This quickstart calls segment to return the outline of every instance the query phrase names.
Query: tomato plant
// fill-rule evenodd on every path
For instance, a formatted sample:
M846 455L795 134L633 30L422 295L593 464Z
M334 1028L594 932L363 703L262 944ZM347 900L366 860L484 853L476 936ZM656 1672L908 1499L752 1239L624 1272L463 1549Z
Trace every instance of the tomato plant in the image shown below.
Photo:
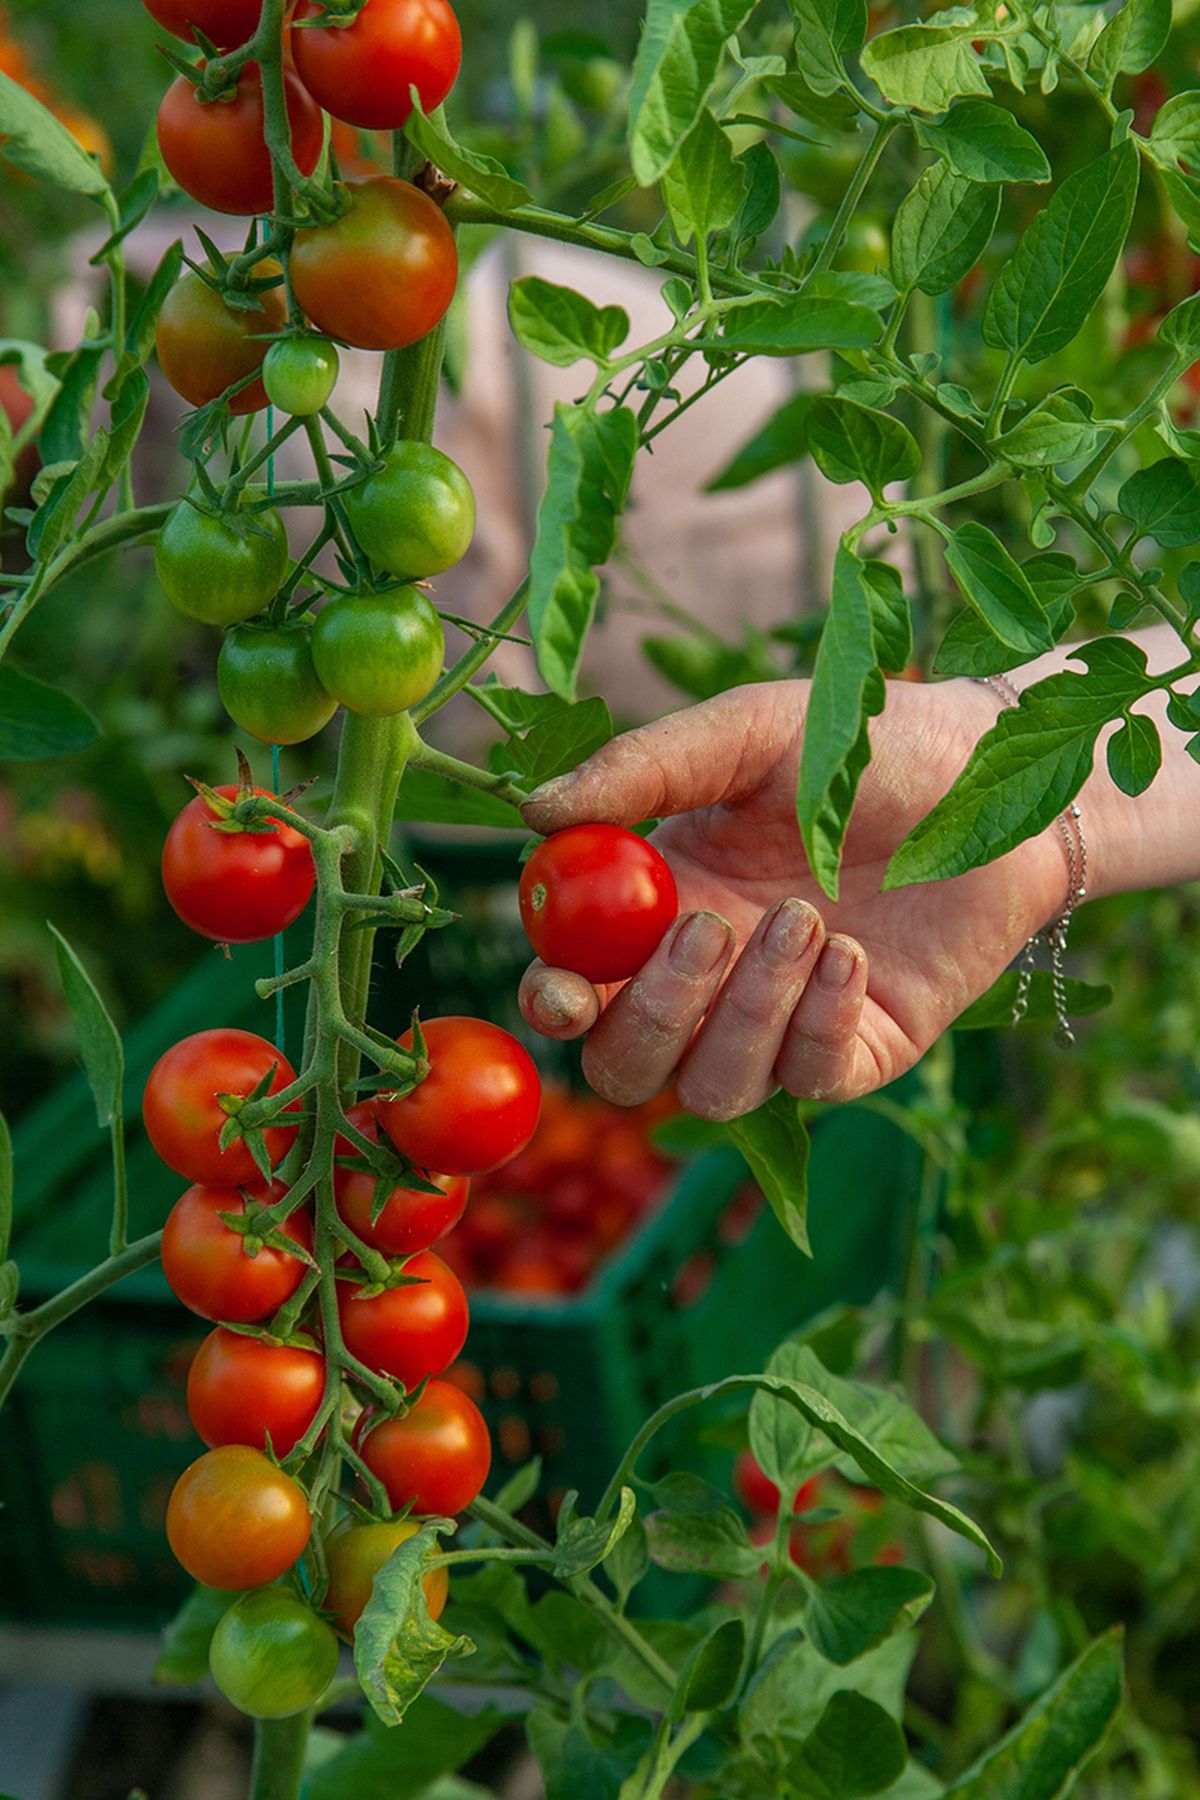
M421 1029L431 1070L411 1093L399 1098L377 1102L378 1120L397 1147L419 1167L447 1174L478 1175L498 1167L522 1150L535 1131L540 1109L540 1082L532 1058L513 1036L488 1021L454 1016L423 1021ZM410 1031L399 1040L402 1049L413 1050L416 1035Z
M318 613L313 629L312 656L317 677L329 694L351 711L374 718L402 713L428 695L444 668L444 636L441 622L429 599L414 586L351 594L333 600Z
M233 90L211 100L182 75L169 88L159 107L156 138L164 162L173 179L192 198L215 211L241 216L269 211L273 203L273 165L265 137L265 118L261 74L256 64L246 63ZM321 113L295 75L285 70L284 81L292 153L300 170L307 175L315 168L324 142Z
M412 109L410 89L416 87L423 112L430 114L447 98L458 75L462 57L462 40L457 20L448 0L370 0L350 19L315 28L304 23L320 18L324 8L315 0L303 0L295 12L290 41L298 73L313 97L335 118L366 128L396 129L404 124Z
M287 823L265 821L262 831L223 830L228 815L206 794L197 794L179 813L164 841L162 868L164 889L174 910L191 929L218 942L247 943L275 935L297 920L310 900L316 882L310 843ZM240 791L234 785L227 785L208 791L219 802L233 803Z
M574 971L599 984L627 980L647 962L678 913L678 892L669 866L655 847L633 832L602 824L575 826L549 837L535 849L522 870L520 889L521 918L533 949L545 963Z
M393 1377L411 1391L430 1376L442 1373L459 1355L467 1338L468 1305L459 1279L440 1257L426 1250L404 1263L403 1284L369 1296L347 1280L339 1282L338 1305L346 1349L369 1367Z
M364 551L379 568L411 581L428 578L448 570L466 554L473 536L476 517L474 495L464 474L451 459L431 445L402 439L390 448L380 466L347 490L345 504L354 532Z
M220 1137L241 1103L262 1087L269 1098L296 1079L290 1064L270 1043L254 1034L239 1029L219 1028L195 1033L167 1050L152 1069L143 1094L143 1121L153 1147L167 1165L193 1182L234 1185L255 1180L256 1166L250 1145L243 1135L222 1148ZM261 1134L265 1155L272 1166L278 1163L295 1134L295 1125L267 1125Z
M303 1344L274 1342L217 1328L205 1339L190 1363L187 1385L187 1406L193 1427L210 1449L227 1444L244 1444L285 1458L313 1424L325 1386L325 1363L318 1352Z
M217 685L221 700L234 723L262 742L285 745L303 742L325 728L337 708L337 701L325 690L316 672L312 651L312 618L308 616L278 625L262 620L236 626L224 636L217 664Z
M171 1493L165 1526L172 1551L191 1576L211 1587L227 1591L263 1587L287 1572L306 1548L312 1528L303 1489L256 1449L241 1445L228 1445L207 1451L183 1472Z
M255 290L254 304L248 311L228 305L212 282L194 270L172 286L159 311L156 328L156 349L161 370L173 389L194 408L218 399L236 384L238 391L229 398L230 411L241 416L267 406L267 397L259 374L267 347L265 337L283 327L287 315L282 291L275 287ZM256 264L256 277L265 281L281 271L267 259Z
M163 1228L162 1258L165 1277L179 1301L204 1318L244 1323L268 1318L295 1292L303 1277L304 1261L284 1249L262 1244L229 1226L223 1214L251 1220L264 1205L283 1199L287 1190L279 1183L246 1188L193 1185L175 1204ZM312 1249L311 1223L304 1212L292 1212L278 1229L305 1253Z
M464 1511L482 1491L491 1463L491 1445L487 1426L472 1399L445 1381L430 1380L404 1417L379 1420L366 1419L359 1449L368 1468L383 1482L392 1506L398 1511L410 1508L420 1514L453 1515Z
M411 183L380 175L346 182L347 211L335 222L296 233L290 263L293 290L300 307L318 329L333 338L364 349L391 350L414 344L434 330L446 313L457 284L458 262L454 236L440 207Z
M239 1597L223 1615L214 1632L210 1652L210 1667L214 1682L227 1699L242 1712L254 1719L280 1719L305 1711L319 1702L337 1671L338 1641L330 1626L286 1588L264 1587Z

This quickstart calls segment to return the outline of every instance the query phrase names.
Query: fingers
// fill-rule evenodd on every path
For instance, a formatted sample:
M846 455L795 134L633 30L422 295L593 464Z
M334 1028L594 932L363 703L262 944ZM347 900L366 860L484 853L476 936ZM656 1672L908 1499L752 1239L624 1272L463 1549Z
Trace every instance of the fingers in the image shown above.
M716 1000L701 1031L684 1058L677 1083L677 1094L684 1107L701 1117L716 1120L732 1119L761 1105L778 1086L775 1069L794 1012L801 1004L825 941L824 924L815 908L798 899L783 899L763 917Z
M792 1015L775 1067L776 1080L790 1095L836 1102L854 1097L872 1084L862 1078L860 1069L864 1048L858 1034L867 988L867 954L853 939L833 935L823 948L814 976Z
M530 1026L544 1036L561 1041L574 1040L591 1029L599 1015L600 1003L596 990L583 976L535 962L526 971L521 981L518 998L522 1015Z
M667 1085L717 990L734 950L733 927L713 913L684 914L673 926L647 965L619 991L591 1031L582 1056L586 1079L598 1094L619 1105L634 1105L653 1096Z
M532 829L547 834L579 821L632 825L646 818L663 817L741 797L756 788L779 758L781 732L790 739L797 731L800 683L777 683L737 689L617 737L575 770L538 788L521 809Z

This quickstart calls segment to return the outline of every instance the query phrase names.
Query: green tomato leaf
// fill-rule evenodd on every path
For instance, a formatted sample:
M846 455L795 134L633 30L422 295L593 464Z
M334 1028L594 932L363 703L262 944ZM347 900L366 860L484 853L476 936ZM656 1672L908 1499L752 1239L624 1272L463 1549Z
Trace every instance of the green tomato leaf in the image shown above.
M897 1722L877 1703L853 1691L843 1690L833 1695L816 1729L787 1763L787 1776L790 1784L808 1800L855 1800L859 1797L878 1794L898 1778L908 1761L907 1745Z
M523 690L504 686L493 672L481 683L468 686L464 691L508 733L525 732L534 726L562 714L570 704L554 694L533 694Z
M448 778L409 767L404 772L397 797L395 817L398 822L499 827L527 831L519 812L510 804L485 791L466 787Z
M1150 154L1162 168L1177 172L1182 164L1192 171L1200 165L1200 91L1190 90L1171 97L1158 109L1152 123L1147 145Z
M31 761L74 754L98 740L101 729L92 714L65 692L5 664L0 665L0 761Z
M1066 1800L1084 1766L1103 1741L1121 1709L1123 1698L1122 1654L1123 1634L1119 1627L1090 1645L1003 1740L989 1751L945 1793L947 1800Z
M451 1790L442 1790L442 1780L476 1757L508 1722L510 1716L492 1706L465 1715L426 1694L413 1703L406 1714L403 1732L393 1731L368 1712L362 1729L349 1737L337 1735L331 1755L305 1777L305 1800L435 1800L451 1800ZM483 1795L483 1789L461 1789L465 1800L469 1794Z
M603 699L596 696L560 709L556 715L535 725L523 736L511 737L493 754L530 789L576 767L612 738L614 727L609 707Z
M836 898L841 849L858 784L871 755L866 722L884 708L884 684L879 671L873 620L875 600L865 564L842 543L835 558L829 613L818 651L809 698L799 776L797 806L803 840L812 870L829 898Z
M73 353L48 359L47 367L59 380L60 386L47 412L39 434L39 446L44 466L48 467L61 462L77 462L82 457L87 424L106 351L88 337Z
M725 467L708 485L708 492L725 491L740 488L779 468L800 461L808 452L807 420L814 396L808 393L798 393L785 403L735 455Z
M69 474L64 473L54 484L49 494L38 508L27 537L27 547L38 563L44 565L51 561L70 531L84 503L100 488L110 453L110 434L101 427L96 433Z
M1038 141L1018 123L1010 111L990 100L966 100L953 107L941 121L913 120L918 142L941 158L953 173L979 183L1042 183L1051 180L1050 164Z
M857 107L843 89L849 86L831 64L832 76L816 69L822 82L836 81L827 94L818 91L802 75L786 74L766 77L764 83L767 89L795 114L829 134L854 130L858 117ZM797 38L797 58L808 53L800 48L800 36L804 37L805 47L818 43L815 35L802 28ZM793 0L793 10L799 18L802 11L812 13L816 10L813 0ZM822 10L818 15L822 20L827 14ZM821 55L817 48L812 54Z
M820 395L814 399L808 415L807 433L810 452L828 480L841 485L862 481L877 504L882 500L884 488L890 483L910 479L920 467L921 457L917 442L902 422L884 413L839 396Z
M694 341L696 349L731 350L761 354L787 356L828 349L849 350L871 348L882 335L883 325L878 313L866 305L820 294L800 293L781 302L754 303L733 309L725 316L720 336Z
M110 195L110 187L97 161L86 153L68 129L40 101L7 74L0 74L0 155L35 178L59 188L95 198Z
M1002 198L998 189L954 173L945 162L938 162L926 170L898 208L892 235L892 274L898 288L908 293L914 287L931 296L950 290L975 266L992 238Z
M1136 798L1148 789L1158 775L1162 762L1162 748L1158 729L1152 720L1140 714L1129 714L1119 731L1110 738L1107 747L1107 766L1114 782L1123 793Z
M564 1506L559 1515L558 1532L551 1571L557 1579L564 1582L591 1571L610 1555L637 1515L636 1498L631 1487L622 1487L616 1516L603 1522L590 1518L576 1516Z
M748 193L747 171L735 153L729 136L719 125L711 112L705 107L662 177L663 194L678 243L685 246L695 237L705 239L731 225L740 212Z
M862 67L891 103L931 113L944 112L958 96L982 95L990 98L990 90L980 62L972 49L972 38L978 35L979 25L973 20L969 24L950 26L923 24L902 26L873 38L862 52Z
M412 107L403 133L419 152L441 170L487 205L506 211L514 210L530 203L533 197L529 189L509 175L502 165L490 157L473 152L454 141L437 118L425 115L416 87L410 87Z
M1081 329L1116 266L1127 235L1138 190L1139 160L1135 145L1127 140L1066 178L1018 242L1015 252L993 284L982 325L986 343L1035 364L1065 347Z
M1172 0L1126 0L1120 10L1111 18L1094 43L1088 59L1088 70L1101 85L1106 94L1111 94L1117 75L1139 73L1155 62L1165 48L1171 32L1172 16Z
M687 1713L708 1713L728 1706L735 1694L746 1649L746 1631L742 1618L725 1618L693 1650L680 1669L678 1681L667 1708L666 1717L671 1723L678 1723Z
M926 1609L935 1592L934 1584L924 1573L905 1567L874 1567L857 1569L808 1588L803 1623L809 1639L823 1657L840 1666L848 1665L891 1636L914 1626Z
M115 394L111 395L110 436L105 458L96 485L104 491L118 480L129 461L141 431L150 396L149 378L142 367L134 367L124 376Z
M96 1105L98 1124L104 1128L122 1117L123 1104L124 1054L120 1035L92 980L74 950L58 930L51 923L48 927L54 940L57 963L89 1085Z
M673 1572L698 1573L711 1580L752 1579L765 1561L763 1549L749 1541L745 1524L740 1516L727 1506L719 1510L697 1515L665 1510L652 1513L644 1520L649 1557L656 1566Z
M1077 794L1090 770L1099 732L1155 686L1145 672L1145 655L1126 639L1097 640L1072 654L1089 663L1088 673L1069 671L1046 678L1024 692L1019 707L1001 711L995 726L982 738L965 770L950 791L914 829L895 852L883 883L885 890L919 882L949 878L990 862L1050 825Z
M811 1254L806 1222L808 1199L807 1173L810 1144L809 1135L796 1100L780 1092L754 1111L729 1123L727 1129L788 1237L807 1255Z
M876 560L863 563L871 610L876 656L880 668L891 673L899 673L910 663L913 653L913 633L911 612L899 572L892 565Z
M635 1512L626 1531L606 1557L603 1564L604 1572L617 1591L618 1602L622 1609L627 1605L630 1594L646 1575L650 1565L647 1531L642 1518Z
M795 23L795 61L801 78L817 96L828 97L849 86L843 59L862 50L867 31L867 0L789 0Z
M953 1023L953 1030L984 1030L1011 1029L1020 976L1015 970L1005 973ZM1020 1027L1055 1027L1059 1021L1054 979L1049 972L1034 971L1028 986L1026 1007ZM1068 978L1064 987L1064 1002L1069 1016L1082 1017L1104 1010L1113 1001L1112 987L1091 985Z
M560 367L568 367L585 358L604 366L629 335L630 317L620 306L599 307L577 291L529 275L511 283L508 311L511 328L522 345L543 360Z
M1179 303L1161 320L1156 333L1158 340L1167 344L1178 352L1181 359L1200 356L1200 294L1195 294Z
M629 100L629 144L633 171L642 187L649 186L661 179L696 122L716 82L729 38L740 29L754 9L755 0L649 0L632 76Z
M782 177L779 163L769 146L761 141L752 145L737 158L746 182L746 195L733 226L733 234L740 245L752 244L770 227L778 214L782 199Z
M239 1597L237 1592L220 1591L197 1584L166 1627L160 1652L152 1673L152 1680L160 1685L191 1686L205 1679L209 1673L209 1652L214 1631L224 1614Z
M1026 660L1024 652L1007 645L997 638L986 618L969 607L953 620L936 654L935 669L939 674L983 676L1007 672ZM1048 552L1029 558L1020 569L1045 609L1055 643L1065 634L1074 615L1074 595L1082 584L1078 569L1070 557L1060 552Z
M625 406L597 414L584 407L558 404L555 408L545 490L539 510L536 539L531 559L528 616L541 675L552 692L573 700L579 664L599 593L598 567L606 561L614 544L618 518L625 504L639 440L637 419Z
M947 565L963 597L977 611L1002 643L1031 656L1053 647L1055 639L1047 613L1021 567L1017 564L993 532L972 520L952 533L944 548Z
M1200 468L1170 456L1135 471L1122 486L1117 497L1117 509L1134 523L1138 536L1149 536L1165 548L1191 545L1200 538Z
M354 1638L354 1666L365 1694L379 1720L388 1726L400 1724L409 1708L447 1660L472 1654L475 1647L469 1638L448 1633L430 1617L424 1589L428 1558L439 1550L438 1531L452 1532L455 1526L448 1520L424 1521L416 1534L401 1544L375 1576L370 1599L356 1627Z
M1093 422L1091 397L1076 388L1068 387L1056 391L1035 405L995 441L994 448L1020 467L1048 467L1089 455L1099 441L1100 429Z

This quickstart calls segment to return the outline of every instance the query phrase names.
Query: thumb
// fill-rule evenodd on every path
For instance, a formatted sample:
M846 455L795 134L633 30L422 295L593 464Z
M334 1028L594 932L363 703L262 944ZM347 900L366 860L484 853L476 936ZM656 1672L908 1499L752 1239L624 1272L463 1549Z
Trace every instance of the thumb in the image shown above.
M735 689L614 738L578 768L535 789L520 811L533 830L546 834L583 821L627 825L741 799L753 792L799 732L807 683L781 681Z

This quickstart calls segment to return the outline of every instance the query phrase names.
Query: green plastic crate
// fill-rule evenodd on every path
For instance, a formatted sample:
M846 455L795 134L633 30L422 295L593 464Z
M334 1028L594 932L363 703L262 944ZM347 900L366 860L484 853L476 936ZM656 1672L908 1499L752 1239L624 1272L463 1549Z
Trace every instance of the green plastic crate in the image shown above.
M734 1151L711 1151L683 1170L665 1201L580 1295L554 1302L475 1294L465 1359L478 1371L480 1402L497 1444L492 1489L532 1453L543 1456L545 1497L575 1486L592 1502L646 1413L682 1390L734 1371L754 1369L785 1334L834 1301L865 1302L893 1277L918 1173L912 1140L875 1114L845 1110L822 1117L814 1136L811 1176L812 1263L791 1250L766 1209L739 1243L724 1226L747 1171ZM166 1547L162 1521L172 1482L201 1447L190 1430L183 1394L188 1361L207 1327L174 1302L156 1266L132 1277L45 1339L26 1364L0 1425L0 1618L51 1624L159 1624L188 1587ZM92 1099L80 1075L20 1123L15 1133L17 1205L15 1244L27 1304L56 1291L104 1255L111 1204L106 1135L97 1130ZM240 1025L270 1034L273 1012L253 997L253 981L269 967L269 945L209 956L127 1040L131 1237L157 1228L181 1190L181 1182L159 1163L137 1126L137 1098L152 1063L168 1044L205 1025ZM297 1042L301 1019L292 1012L287 1041ZM675 1278L685 1263L691 1274L682 1295Z

